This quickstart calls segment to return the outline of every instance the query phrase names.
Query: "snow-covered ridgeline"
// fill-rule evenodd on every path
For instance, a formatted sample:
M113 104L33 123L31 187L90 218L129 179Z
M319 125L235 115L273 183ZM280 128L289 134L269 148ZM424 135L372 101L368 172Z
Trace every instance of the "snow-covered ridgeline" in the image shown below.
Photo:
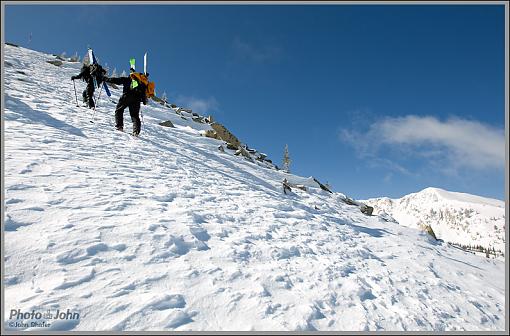
M448 242L466 246L481 246L487 249L499 251L504 254L505 248L505 205L503 201L462 193L446 191L438 188L427 188L419 192L407 195L399 199L381 198L368 199L364 202L374 207L374 214L388 214L402 225L409 227L418 228L421 224L430 225L438 238Z

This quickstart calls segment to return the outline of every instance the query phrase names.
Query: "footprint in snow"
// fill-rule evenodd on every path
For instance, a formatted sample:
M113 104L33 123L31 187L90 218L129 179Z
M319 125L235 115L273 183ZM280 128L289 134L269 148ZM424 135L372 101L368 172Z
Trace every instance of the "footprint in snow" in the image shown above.
M275 313L281 306L281 304L277 303L275 304L269 303L266 308L264 314L267 315L271 315Z
M96 243L84 248L77 248L69 250L57 255L56 260L59 264L63 264L64 265L69 264L73 264L83 260L88 259L92 257L101 252L106 252L112 249L120 252L126 249L126 244L118 244L111 247L104 243Z
M192 317L198 314L195 312L190 312L183 310L186 306L186 302L183 296L179 294L169 294L153 298L153 299L112 327L113 330L127 330L141 320L148 320L152 321L153 325L160 325L162 326L157 328L174 329L186 324L193 322ZM160 316L164 316L161 320L157 321L154 319ZM160 314L168 311L168 315L162 315Z
M110 247L115 250L120 252L124 251L127 247L126 244L120 243L121 244L117 244Z
M211 237L205 229L200 227L190 227L190 231L192 235L196 238L201 241L208 241Z
M29 223L23 223L15 221L14 221L8 214L4 224L4 230L7 231L17 231L20 227L32 225Z
M297 324L292 328L296 331L317 331L317 328L313 325L313 321L326 318L326 316L322 313L320 308L316 305L312 305L310 306L302 306L298 307L298 313L300 313L302 319L296 321Z
M99 243L90 246L86 248L87 255L89 256L93 256L100 252L107 251L109 250L108 245L107 245L103 243Z
M11 190L17 190L15 191L22 190L26 190L32 188L34 188L34 186L22 184L18 184L11 186L6 189Z
M5 204L7 205L20 203L24 201L22 199L12 198L7 200L6 200Z
M297 257L301 256L300 250L296 246L292 246L289 248L282 248L274 249L271 254L274 260L275 259L276 260L289 259L293 257Z
M157 201L166 203L171 202L177 197L176 193L170 193L165 195L159 196L153 196L153 199Z
M147 305L147 308L151 308L157 310L163 310L177 308L183 308L187 305L183 296L179 294L174 294L172 295L165 295L162 297L154 299Z
M63 290L80 285L87 282L91 281L95 277L95 273L96 273L94 268L91 268L93 269L89 272L70 278L64 278L63 282L59 285L54 288L54 290Z
M193 312L175 311L170 314L167 318L169 321L166 325L167 329L168 328L174 329L186 324L193 322L192 316L193 317L198 314L197 312Z
M118 297L129 294L130 293L136 289L136 285L133 283L130 284L125 286L115 291L112 295L108 296L108 298L113 298Z
M154 248L151 253L152 257L146 264L159 263L166 262L168 258L177 258L182 256L188 253L194 245L192 242L188 242L184 241L183 237L176 237L170 234L170 238L165 242L163 249L159 248ZM153 235L153 238L156 238L158 240L166 235Z
M290 289L294 286L290 279L287 275L279 275L275 277L274 280L277 284L278 287L286 289Z
M38 165L39 164L34 162L29 164L21 171L20 170L20 174L24 174L32 172L34 167Z
M21 283L21 279L19 277L15 276L6 276L4 279L4 285L7 286L15 285Z
M169 240L165 243L165 247L169 247L169 250L179 256L180 256L184 255L188 253L190 249L190 244L184 241L183 237L179 237L171 236Z

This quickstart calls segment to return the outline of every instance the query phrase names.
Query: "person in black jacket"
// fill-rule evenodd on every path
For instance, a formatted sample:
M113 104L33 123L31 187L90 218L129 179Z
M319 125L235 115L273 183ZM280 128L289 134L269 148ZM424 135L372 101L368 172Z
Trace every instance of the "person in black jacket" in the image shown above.
M115 110L115 118L116 124L115 126L117 130L123 131L123 117L125 108L128 107L133 125L133 135L138 136L141 129L141 123L139 114L140 110L140 101L145 105L147 104L146 87L143 83L129 76L130 77L105 78L105 82L119 85L123 85L123 93L119 99L118 103ZM130 69L132 74L135 70Z
M93 99L94 95L95 88L94 81L93 77L91 73L91 66L84 64L81 69L80 73L78 75L74 76L71 77L72 80L81 79L87 83L86 89L84 90L82 95L83 97L83 101L87 103L89 108L94 108L95 104Z

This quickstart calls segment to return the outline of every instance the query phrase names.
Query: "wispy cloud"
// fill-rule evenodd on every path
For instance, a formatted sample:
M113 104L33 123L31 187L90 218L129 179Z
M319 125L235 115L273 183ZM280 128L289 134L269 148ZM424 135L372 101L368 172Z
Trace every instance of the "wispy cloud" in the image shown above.
M179 95L176 99L176 103L182 107L189 108L196 112L200 114L204 114L209 113L218 109L219 105L217 101L214 97L210 97L205 99L192 96L187 96Z
M274 45L259 45L242 40L237 36L232 43L232 48L236 55L242 58L259 63L278 60L282 57L283 53L283 49L281 47Z
M463 168L480 170L493 169L503 169L505 161L505 141L504 130L496 128L476 121L457 118L452 118L442 121L434 117L424 117L410 115L399 118L386 118L371 124L366 132L361 132L354 130L341 130L340 135L341 139L352 145L361 157L381 160L385 160L393 154L397 154L392 161L400 171L402 168L402 162L411 158L420 158L425 160L429 166L446 174L455 174L458 170Z

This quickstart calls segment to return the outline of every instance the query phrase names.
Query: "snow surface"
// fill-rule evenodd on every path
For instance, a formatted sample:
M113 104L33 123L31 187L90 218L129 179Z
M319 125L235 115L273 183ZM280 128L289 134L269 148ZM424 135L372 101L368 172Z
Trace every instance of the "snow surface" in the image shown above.
M503 201L457 192L452 192L437 188L430 187L419 192L407 195L399 199L381 198L370 199L363 202L374 207L374 214L381 214L385 213L389 215L402 225L409 227L417 228L421 224L430 225L438 238L448 242L464 245L480 245L486 248L493 248L504 253L505 249L505 205Z
M103 99L91 124L92 110L75 106L71 75L77 74L80 64L66 62L60 67L47 63L53 56L21 48L5 46L5 172L5 275L5 327L11 330L9 316L11 308L23 311L70 310L80 312L80 320L51 320L50 330L178 330L350 330L505 330L505 263L498 260L482 258L430 239L425 233L361 213L358 207L345 204L341 193L331 194L313 186L309 178L295 177L216 149L222 142L200 136L200 131L210 126L183 119L171 109L153 103L142 107L144 121L140 140L113 130L114 102ZM309 183L307 191L295 189L292 194L284 195L281 181L286 178ZM173 121L177 128L165 128L157 124L166 120ZM126 110L125 129L131 130ZM120 90L111 89L116 102ZM78 95L85 86L77 82Z

